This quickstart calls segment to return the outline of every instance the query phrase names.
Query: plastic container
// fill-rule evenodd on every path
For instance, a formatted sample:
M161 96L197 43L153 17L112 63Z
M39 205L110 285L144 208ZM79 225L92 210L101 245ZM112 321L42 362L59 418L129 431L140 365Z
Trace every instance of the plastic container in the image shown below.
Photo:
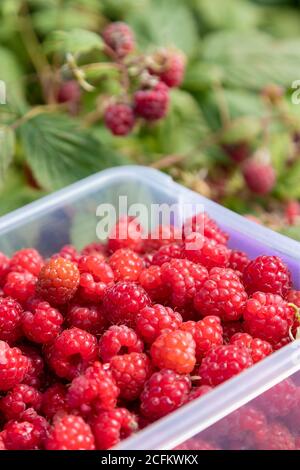
M70 241L81 248L86 244L96 240L96 226L99 220L96 215L96 209L100 203L109 203L117 206L119 196L128 196L128 204L142 203L148 206L152 203L183 204L202 204L204 208L230 235L230 245L245 251L252 257L262 254L274 254L280 256L290 267L293 277L294 286L300 289L300 244L246 219L173 182L171 178L155 170L141 167L131 166L107 170L85 179L51 195L0 218L0 250L9 254L23 247L36 246L45 257ZM295 374L300 368L300 341L295 341L237 377L218 387L214 391L182 408L123 442L117 448L122 449L172 449L199 433L201 438L206 439L206 430L212 425L286 378L293 375L296 382L300 380L300 374ZM238 446L247 448L248 442L242 436ZM222 448L227 448L225 441Z

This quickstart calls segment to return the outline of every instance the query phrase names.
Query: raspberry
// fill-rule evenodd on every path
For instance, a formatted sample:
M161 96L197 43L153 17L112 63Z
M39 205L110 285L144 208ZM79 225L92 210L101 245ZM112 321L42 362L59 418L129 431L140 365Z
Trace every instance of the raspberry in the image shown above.
M90 426L84 421L82 417L69 414L66 414L56 419L46 442L46 450L94 450L95 448L94 438Z
M48 261L39 274L36 291L38 296L40 296L51 304L58 305L65 304L72 299L75 294L79 284L80 276L79 271L75 263L63 258L56 258Z
M223 332L224 342L227 343L228 343L233 335L237 333L243 333L244 331L244 327L242 322L238 321L234 321L230 322L226 322L223 326Z
M132 282L121 281L106 290L103 301L103 307L110 322L114 324L124 324L128 326L134 326L137 313L146 306L150 304L150 299L142 287Z
M248 258L247 254L241 251L236 250L232 250L230 256L228 264L228 267L232 269L233 270L238 271L241 273L243 273L245 269L248 265L250 263L250 259Z
M135 47L135 42L134 35L132 30L126 23L122 22L113 22L106 27L103 32L103 38L105 42L116 54L119 58L123 58L133 51Z
M43 394L42 399L42 406L41 404L42 413L50 420L59 412L66 410L66 399L67 389L63 384L57 383L48 388Z
M215 267L226 267L228 263L230 256L230 251L225 245L219 244L213 239L209 239L205 237L198 233L192 233L185 238L184 248L183 252L185 257L191 261L201 264L208 269Z
M4 443L4 439L3 439L5 435L4 431L3 433L2 431L0 434L0 451L7 450Z
M161 370L161 371L154 373L146 383L140 398L141 400L141 413L146 417L153 421L166 415L178 408L185 403L191 387L190 377L184 375L180 375L171 370Z
M28 299L34 295L36 287L36 283L37 279L35 276L28 272L10 272L7 276L3 289L5 296L11 297L15 299L22 304L25 304Z
M81 372L91 362L97 358L97 341L95 337L86 331L74 327L64 330L45 350L45 355L50 366L59 377L66 378L71 380Z
M40 448L41 442L41 434L36 428L34 424L27 421L10 421L5 425L4 436L4 440L5 446L7 450L36 450Z
M300 291L294 290L290 290L287 295L286 298L286 299L289 303L293 303L295 305L299 308L300 308Z
M57 94L57 99L58 103L66 103L70 102L75 103L79 102L81 96L81 92L80 87L77 81L75 80L69 80L61 84Z
M198 265L188 260L182 259L172 259L169 263L165 263L161 268L162 282L171 290L171 303L173 307L183 307L190 306L196 293L200 288L208 276L206 268L200 265Z
M256 448L259 450L296 450L295 439L289 431L284 425L280 423L275 422L270 424L259 433L256 437Z
M153 63L150 67L150 72L159 77L161 81L165 83L169 87L178 87L182 83L184 75L186 61L184 56L181 52L174 50L161 49L154 54L152 58Z
M175 330L167 333L162 333L152 344L150 352L153 364L160 369L170 369L180 374L187 374L193 371L196 362L195 351L196 345L192 335L188 332L179 330Z
M129 437L132 433L138 429L138 425L136 417L125 408L116 408L118 409L107 411L102 411L93 422L92 428L95 438L97 450L106 450L111 448L117 444L123 439Z
M104 121L107 128L111 131L113 135L118 136L125 136L129 134L132 130L134 126L135 122L135 118L133 110L131 106L127 104L123 103L113 103L106 107L104 114Z
M34 313L28 311L23 314L22 322L22 326L25 336L30 340L34 342L44 344L54 340L60 333L62 328L62 324L64 319L60 312L56 309L51 307L49 303L45 302L40 302L36 308Z
M73 262L73 263L77 263L79 260L80 256L78 252L74 246L72 245L66 245L62 247L62 248L59 252L51 257L52 259L61 257L62 258L67 259Z
M97 305L82 306L75 304L76 305L71 305L66 316L66 322L69 327L76 327L86 331L96 336L102 334L105 329L107 325L107 321L103 313L103 310L101 306Z
M250 159L245 162L243 169L243 175L246 183L249 189L253 192L259 195L265 195L271 192L276 182L276 173L274 169L271 164L258 162L252 159Z
M245 370L253 365L253 362L250 354L246 348L242 348L236 345L222 345L210 350L203 359L199 369L199 374L201 378L201 384L205 385L216 386Z
M112 358L114 356L121 354L136 352L138 353L143 351L143 343L138 337L134 330L124 325L113 325L104 333L100 339L99 346L99 351L101 359L105 362L109 362Z
M119 394L119 389L117 387L110 371L104 368L100 362L95 362L92 366L88 367L84 373L73 380L67 392L67 404L72 409L80 409L81 413L90 412L90 407L95 406L102 409L113 409L116 405L117 398Z
M203 316L210 315L218 316L224 321L232 321L239 320L242 316L245 303L248 297L246 292L235 271L224 268L213 268L210 272L209 276L194 298L194 306L197 312Z
M213 390L213 388L207 385L202 385L198 387L193 387L190 392L187 398L186 402L188 403L194 400L203 396L207 393Z
M214 450L218 450L216 446L215 445L200 438L196 437L189 439L175 448L175 450L191 451L198 450L209 451Z
M19 348L23 354L27 357L29 363L27 372L22 382L35 388L40 388L41 384L41 377L44 370L44 363L43 359L38 351L33 347L25 345L20 345Z
M82 256L78 262L78 266L80 274L79 291L80 297L87 301L96 303L102 300L107 286L112 284L114 280L114 275L110 266L102 260L102 256L94 255L90 255L86 256Z
M190 321L186 322L181 325L180 329L184 331L190 332L195 342L196 346L196 360L199 362L211 348L223 344L223 330L221 324L220 318L215 316L208 316L203 319L197 322Z
M163 283L161 269L159 266L151 266L148 268L143 270L140 275L139 280L139 284L143 287L150 297L153 302L159 302L163 303L167 300L169 296L168 287Z
M273 345L285 337L288 336L289 330L293 323L295 312L293 307L291 306L278 295L270 294L271 293L256 292L246 303L244 314L245 323L244 324L245 330L253 336L269 342Z
M144 241L143 250L146 252L153 252L159 250L161 247L175 243L180 243L182 240L182 230L172 225L158 225L148 236Z
M122 216L115 225L110 232L108 239L107 245L108 251L112 253L121 248L127 248L132 250L136 252L140 252L142 248L142 229L139 223L132 217Z
M115 251L109 260L109 264L113 271L115 279L115 281L137 281L142 270L144 265L143 260L138 254L131 250L127 249L120 249Z
M40 255L35 249L31 248L26 248L18 251L14 254L10 261L9 270L15 272L29 272L35 276L39 276L38 275L44 263L43 259Z
M288 225L297 225L299 220L300 220L300 204L299 202L295 200L291 200L286 204L285 211L285 217L287 221Z
M299 406L299 396L297 387L291 379L286 379L276 385L255 399L255 405L261 409L265 412L267 416L273 418L287 416L294 407Z
M0 297L0 340L7 341L12 343L21 337L22 333L21 328L21 319L23 310L21 306L18 302L11 298Z
M127 401L134 401L140 396L146 381L151 374L152 370L150 359L145 354L133 352L134 353L127 354L120 356L114 356L111 360L110 365L110 369L120 391L120 397Z
M271 344L258 338L252 338L252 336L246 333L237 333L232 336L230 340L230 344L235 344L244 348L250 349L249 350L254 364L258 362L273 352L273 348L272 348Z
M98 256L102 255L103 257L103 261L105 260L107 253L107 246L99 242L93 242L85 246L85 248L81 251L81 255L93 255L97 254Z
M249 146L249 143L245 141L240 141L242 142L238 142L230 144L222 144L222 148L224 151L231 159L232 160L237 163L241 163L245 161L250 155L251 150Z
M258 291L280 295L284 297L291 288L291 275L287 266L283 263L281 259L275 256L259 256L248 264L248 265L244 271L243 280L245 287L248 293L251 294Z
M136 320L136 331L145 342L151 345L161 333L178 329L182 323L182 319L181 315L177 312L173 311L170 307L165 307L161 305L157 304L150 307L146 307L141 310L137 315Z
M182 249L181 245L174 243L172 244L164 245L160 247L158 251L154 254L152 260L152 264L155 265L161 266L166 262L170 262L172 258L178 259L182 258Z
M185 238L193 233L198 233L209 239L214 240L216 243L226 245L226 244L230 236L221 229L214 220L209 217L207 213L203 212L197 214L190 218L186 220L183 226L183 234Z
M9 390L18 384L22 382L28 370L29 366L29 362L28 358L21 353L20 349L16 348L10 348L8 344L4 341L0 341L0 390L5 391Z
M2 287L4 283L7 273L8 275L9 270L9 266L10 262L9 258L5 256L1 251L0 253L0 286Z
M5 416L7 420L13 419L17 419L26 409L31 407L37 411L41 408L42 397L41 393L34 388L25 384L18 384L0 401L0 409Z
M162 82L158 82L153 88L143 89L138 90L134 95L134 109L136 114L141 117L149 121L153 121L158 120L164 117L168 111L169 103L169 90L167 86Z

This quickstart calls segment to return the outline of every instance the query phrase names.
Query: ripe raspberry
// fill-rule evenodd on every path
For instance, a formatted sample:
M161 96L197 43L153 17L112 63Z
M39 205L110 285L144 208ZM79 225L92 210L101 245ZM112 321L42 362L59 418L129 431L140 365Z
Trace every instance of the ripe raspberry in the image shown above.
M48 344L45 350L45 355L49 365L59 377L66 378L71 380L84 370L89 363L96 359L97 355L97 342L96 337L85 331L74 327L64 330L49 346Z
M102 334L105 329L107 325L107 320L104 315L103 311L102 306L96 305L82 306L75 304L70 306L66 316L66 322L69 327L76 327L86 331L96 336Z
M120 356L114 356L111 360L110 365L110 369L118 387L120 390L120 397L127 401L134 401L140 396L146 381L150 376L152 372L151 362L150 361L146 354L133 352L134 353L127 354Z
M22 336L21 325L21 319L23 310L21 306L18 302L11 298L0 297L0 340L7 341L13 343Z
M40 296L51 304L58 305L65 304L71 300L75 294L79 284L80 276L78 268L76 264L63 258L57 258L48 261L42 269L39 275L36 289L38 297Z
M198 398L203 396L207 393L213 390L214 389L210 386L206 385L202 385L198 387L192 387L192 388L187 398L186 403L188 403Z
M158 120L164 117L168 111L169 103L169 90L167 86L162 82L158 82L153 88L143 89L138 90L134 95L134 109L136 114L141 117L148 121L153 121Z
M204 283L208 276L207 269L188 260L184 259L172 259L169 263L165 263L161 268L162 282L171 290L170 300L173 307L185 307L190 306L196 293Z
M93 255L97 254L98 256L101 255L103 256L103 262L106 258L107 254L107 246L99 242L93 242L83 247L85 248L81 251L81 255Z
M287 294L291 287L291 275L287 266L283 263L281 259L275 256L259 256L248 264L243 274L243 282L248 293L251 294L257 291L281 295L283 297Z
M232 336L230 340L230 344L235 344L249 350L254 364L265 358L266 356L270 355L273 351L271 344L258 338L254 338L250 335L246 333L237 333Z
M20 349L16 348L10 348L8 344L4 341L0 341L0 390L5 391L9 390L18 384L22 382L28 370L29 366L29 362L28 358L21 353Z
M0 254L0 287L3 287L6 276L8 274L9 270L9 266L10 262L9 258L5 256L1 251Z
M232 321L239 320L242 316L245 303L248 297L246 292L235 271L225 268L212 268L208 278L197 293L194 299L194 306L197 312L202 316L211 315L219 316L224 321Z
M127 249L120 249L115 251L109 260L109 264L113 271L115 279L115 281L137 281L142 270L144 266L143 260L138 254L131 250Z
M222 230L214 220L209 217L207 213L203 212L197 214L190 218L185 221L183 227L183 236L186 237L194 233L198 233L209 239L214 240L219 244L227 245L226 244L230 236Z
M183 257L182 254L182 246L178 244L174 243L166 245L164 245L160 247L158 251L154 254L152 260L152 264L155 265L161 266L165 263L171 261L171 259L179 259Z
M51 307L48 302L40 302L36 308L34 313L28 311L23 314L22 321L22 326L25 336L30 340L37 343L45 344L50 342L54 340L61 332L62 326L64 319L60 312L56 309Z
M265 428L263 428L261 432L257 434L256 439L256 448L259 450L296 450L295 439L287 428L283 424L276 422L270 424Z
M185 257L191 261L198 263L204 266L208 269L215 267L226 267L228 263L230 256L230 251L225 245L219 244L213 239L209 239L205 237L198 233L192 233L185 238L185 240L183 252Z
M3 289L4 294L15 299L22 304L25 304L29 298L33 296L35 292L37 279L35 276L28 272L10 272L7 276Z
M134 217L122 216L118 221L111 231L109 235L107 245L108 251L112 253L121 248L127 248L132 250L136 252L140 252L142 248L142 229L140 225Z
M20 422L16 421L10 421L5 425L4 432L4 440L5 446L7 450L35 450L40 449L42 442L42 437L40 431L36 429L36 425L25 420Z
M123 58L129 54L134 50L135 46L135 41L134 34L132 30L126 23L122 22L113 22L106 27L103 32L103 38L106 44L116 53L119 58Z
M93 422L92 426L92 430L94 434L96 443L96 448L99 450L106 450L111 448L117 444L123 439L128 437L138 429L137 418L125 408L118 408L108 411L102 411Z
M80 100L81 94L81 90L79 85L77 81L75 80L69 80L61 84L57 94L57 99L58 103L69 103L67 102L78 103Z
M299 395L298 390L294 382L290 379L286 379L276 385L261 395L256 398L254 402L256 406L260 408L268 417L273 418L282 417L288 415L293 408L299 405Z
M114 275L110 266L102 260L102 256L94 255L90 255L86 256L82 256L78 263L78 268L80 273L79 290L79 294L81 298L87 301L97 303L103 299L103 296L107 286L112 285L114 280Z
M29 363L27 372L22 382L35 388L38 389L41 387L41 383L42 375L44 371L44 363L43 359L38 350L31 346L25 345L20 345L19 348L23 355L27 357Z
M143 343L138 337L134 330L124 325L113 325L104 333L100 339L99 344L99 351L101 359L105 362L109 362L115 355L137 352L138 353L143 351Z
M208 316L203 319L197 322L190 321L186 322L181 325L180 329L184 331L190 332L195 342L196 346L196 359L199 363L203 357L211 348L223 344L223 330L221 324L220 318L215 316Z
M216 386L238 374L244 370L252 366L253 362L250 354L247 349L234 345L222 345L210 350L203 359L199 369L199 374L201 378L201 384L205 385Z
M73 379L66 396L68 406L72 409L79 409L83 413L88 413L91 411L91 407L97 407L97 409L112 409L116 406L117 398L119 394L119 390L116 385L110 370L105 369L100 362L95 362L92 366L88 367L83 374Z
M113 103L108 106L105 110L104 115L104 120L106 127L110 130L113 135L118 136L125 136L129 134L132 130L134 126L135 122L135 118L133 110L131 106L127 104L123 103Z
M70 260L71 261L76 264L79 260L80 256L78 252L74 246L72 245L64 245L60 251L59 252L59 253L53 255L51 258L59 258L59 257Z
M44 264L44 261L40 254L35 249L31 248L27 248L17 251L10 260L9 269L12 272L29 272L35 276L38 276L39 273Z
M285 337L288 336L289 330L293 323L295 312L293 307L291 306L278 295L270 294L271 293L256 292L246 303L244 314L245 323L244 324L245 330L253 336L269 342L273 345Z
M195 351L196 345L192 335L188 332L179 330L174 330L174 331L163 333L155 340L151 347L150 352L153 364L160 369L170 369L180 374L187 374L193 371L196 361Z
M289 303L293 303L295 305L299 308L300 308L300 291L294 290L290 290L287 295L286 298L286 299Z
M140 398L141 400L141 413L146 417L153 421L166 415L178 408L185 403L191 387L190 377L184 375L180 375L171 370L161 370L161 371L154 373L146 383Z
M161 247L175 243L181 243L182 239L182 233L181 229L172 225L158 225L148 236L144 241L143 248L144 252L153 252L159 250Z
M161 81L165 83L169 88L175 87L179 87L183 80L185 70L185 66L186 62L185 57L181 52L174 50L161 49L152 55L152 63L150 67L150 72L155 75L159 77Z
M248 258L247 254L241 251L236 250L232 250L230 256L228 264L228 267L232 269L233 270L238 271L241 273L243 273L245 269L248 265L250 263L250 259Z
M46 450L94 450L95 448L94 438L90 426L84 421L82 417L69 414L66 414L60 417L57 417L51 430L48 438L46 442Z
M276 183L276 173L274 169L271 164L258 162L252 159L245 162L243 169L243 175L246 183L249 189L253 192L259 195L263 195L267 194L271 192Z
M227 343L228 343L233 335L237 333L243 333L244 331L244 326L242 322L240 321L234 321L230 322L226 322L223 326L223 334L224 342Z
M194 438L189 439L175 448L174 450L192 451L197 450L209 451L218 450L218 448L212 443L206 441L198 437L194 437Z
M170 307L165 307L161 305L157 304L150 307L146 307L141 310L137 315L136 320L136 331L140 336L146 343L151 344L156 340L161 333L170 331L178 329L182 323L182 319L181 315L177 312L173 311Z
M41 406L42 412L49 421L59 412L66 410L66 398L67 390L65 386L60 383L56 383L48 388L43 394L42 399L42 404Z
M0 451L7 450L4 443L4 438L5 434L6 433L2 432L0 434Z
M103 307L109 320L113 324L124 324L128 326L134 326L137 314L141 309L150 304L150 299L148 295L142 287L132 282L121 281L106 290L103 301Z
M34 388L30 386L23 384L18 384L10 391L9 391L5 397L1 399L0 404L0 409L6 418L7 420L16 419L28 408L32 408L37 411L41 408L42 396L40 392Z
M143 287L150 297L153 302L163 303L168 300L169 294L169 289L162 280L162 276L161 267L157 266L151 266L148 268L143 270L140 275L139 280L139 284Z
M273 351L276 351L280 349L288 344L292 342L290 337L288 336L286 336L279 341L273 344L272 343Z

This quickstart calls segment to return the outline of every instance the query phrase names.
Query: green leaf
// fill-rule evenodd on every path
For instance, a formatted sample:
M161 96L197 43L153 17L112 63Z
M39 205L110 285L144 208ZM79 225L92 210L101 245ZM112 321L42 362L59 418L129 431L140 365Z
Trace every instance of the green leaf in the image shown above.
M282 233L282 234L298 241L300 241L300 226L292 226L288 227L285 227L279 231Z
M25 99L24 83L23 76L23 72L16 58L12 52L4 47L0 46L0 80L4 82L6 90L6 101L14 107L19 110L24 110L26 100Z
M0 181L3 182L6 175L8 169L13 159L15 148L15 135L14 131L10 128L6 126L0 126Z
M40 114L25 123L20 128L20 135L26 160L30 166L37 181L44 189L51 190L56 190L77 180L108 167L126 163L126 159L113 151L103 146L101 142L89 131L81 129L78 125L77 122L66 116L53 114Z
M300 161L298 160L285 172L280 175L279 181L276 187L276 194L280 197L288 199L296 199L300 198L300 187L299 183L300 179Z
M277 133L272 135L270 139L269 147L272 159L272 162L277 174L280 175L284 173L287 160L292 151L293 145L292 139L291 135L287 132Z
M45 43L45 50L47 53L52 52L71 53L77 55L89 52L94 49L103 49L103 42L101 36L93 32L81 29L75 29L69 32L63 31L53 31L48 38Z
M60 5L58 7L58 2L54 2L57 4L50 4L44 0L42 0L42 4L40 9L33 12L31 16L35 29L41 34L45 35L59 29L62 29L66 31L70 31L76 28L80 28L95 31L99 28L99 17L94 9L95 8L82 8L77 2L72 4L65 4L60 1ZM99 0L98 2L98 9L99 7Z

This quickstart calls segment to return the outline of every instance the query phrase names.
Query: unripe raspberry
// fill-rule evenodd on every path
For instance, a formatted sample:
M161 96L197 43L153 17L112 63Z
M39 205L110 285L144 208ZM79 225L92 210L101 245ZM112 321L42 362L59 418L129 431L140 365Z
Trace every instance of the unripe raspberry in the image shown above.
M146 120L151 121L155 121L160 119L164 117L168 111L169 103L169 89L163 82L159 82L152 88L138 90L134 95L134 109L136 114Z
M57 95L57 99L58 103L78 103L80 100L81 96L81 92L80 87L77 81L75 80L68 80L60 85Z
M132 130L134 126L135 122L135 118L133 110L131 106L127 104L123 103L113 103L106 107L104 114L104 121L107 128L111 131L113 135L118 136L125 136L129 134Z
M135 46L135 41L133 32L129 26L125 23L121 22L113 22L106 27L103 32L103 38L107 45L116 53L119 58L123 58L134 50Z
M192 335L188 332L179 330L175 330L167 333L162 333L152 344L150 352L153 364L160 369L170 369L181 374L187 374L192 372L196 363L195 349L196 345Z

